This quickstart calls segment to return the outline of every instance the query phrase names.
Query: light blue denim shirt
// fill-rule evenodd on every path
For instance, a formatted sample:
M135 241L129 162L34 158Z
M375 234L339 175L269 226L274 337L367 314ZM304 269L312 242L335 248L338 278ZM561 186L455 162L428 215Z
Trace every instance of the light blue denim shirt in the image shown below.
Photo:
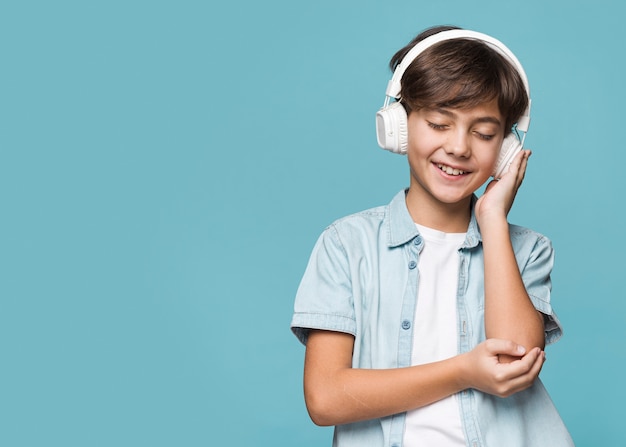
M297 293L291 328L300 341L305 344L311 328L349 333L355 336L352 364L354 368L386 369L411 366L413 322L418 290L418 259L424 242L406 207L405 191L400 191L389 205L368 210L338 220L326 229L317 241ZM574 445L569 434L540 380L536 380L533 386L508 398L500 398L471 389L466 390L457 395L467 445L473 447L557 447ZM484 267L481 237L473 211L465 241L459 251L459 272L457 296L458 353L468 352L485 339L484 319ZM511 225L510 234L516 258L528 293L535 307L544 315L546 343L555 342L563 331L550 304L550 275L553 264L553 250L549 239L528 229ZM403 442L405 412L379 419L336 426L333 443L334 447L401 447Z

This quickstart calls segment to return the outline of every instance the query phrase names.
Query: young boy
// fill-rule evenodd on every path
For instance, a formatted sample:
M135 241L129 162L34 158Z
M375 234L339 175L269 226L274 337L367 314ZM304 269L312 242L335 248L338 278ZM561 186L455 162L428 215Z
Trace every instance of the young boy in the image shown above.
M520 149L506 172L507 161L498 164L502 145L516 123L524 132L528 126L530 101L526 77L520 64L505 46L487 35L450 27L436 27L423 32L393 57L390 64L395 73L387 94L399 99L378 113L378 143L391 150L407 154L410 171L410 186L396 195L390 204L340 219L327 228L317 242L297 293L291 329L306 346L304 389L308 413L317 425L335 425L334 445L341 447L484 446L503 447L570 446L574 444L538 377L545 358L543 346L559 338L562 331L550 304L553 251L548 239L528 229L508 224L507 216L524 176L531 151ZM479 199L474 194L496 170L496 176Z

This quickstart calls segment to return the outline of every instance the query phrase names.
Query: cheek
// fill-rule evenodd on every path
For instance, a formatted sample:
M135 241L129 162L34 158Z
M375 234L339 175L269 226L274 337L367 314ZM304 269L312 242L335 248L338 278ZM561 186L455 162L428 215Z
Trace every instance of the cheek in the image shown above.
M409 128L407 139L407 152L417 158L418 156L425 157L429 156L434 151L443 144L440 136L428 131L431 129L426 129L417 127Z
M482 152L483 156L482 164L489 166L494 167L499 157L500 152L502 145L502 139L499 139L499 141L488 147Z

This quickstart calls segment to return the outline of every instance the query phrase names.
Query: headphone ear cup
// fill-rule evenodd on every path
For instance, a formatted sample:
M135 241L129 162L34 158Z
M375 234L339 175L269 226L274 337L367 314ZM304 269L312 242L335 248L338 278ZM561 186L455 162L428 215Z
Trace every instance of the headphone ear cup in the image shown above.
M376 115L376 127L378 144L382 148L398 154L406 154L408 144L407 115L405 110L400 102L394 102L379 110Z
M495 167L492 175L495 179L499 179L506 173L515 156L522 150L522 144L514 133L510 133L503 141Z

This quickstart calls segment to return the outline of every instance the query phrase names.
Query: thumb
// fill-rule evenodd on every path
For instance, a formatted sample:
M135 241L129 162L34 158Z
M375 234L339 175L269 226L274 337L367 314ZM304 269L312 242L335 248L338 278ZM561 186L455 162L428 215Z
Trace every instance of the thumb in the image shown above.
M494 355L498 355L503 354L520 357L525 354L526 350L523 346L509 340L495 339L488 339L486 345L486 347L489 352Z
M498 183L498 180L492 179L487 185L485 189L485 194L494 186Z

